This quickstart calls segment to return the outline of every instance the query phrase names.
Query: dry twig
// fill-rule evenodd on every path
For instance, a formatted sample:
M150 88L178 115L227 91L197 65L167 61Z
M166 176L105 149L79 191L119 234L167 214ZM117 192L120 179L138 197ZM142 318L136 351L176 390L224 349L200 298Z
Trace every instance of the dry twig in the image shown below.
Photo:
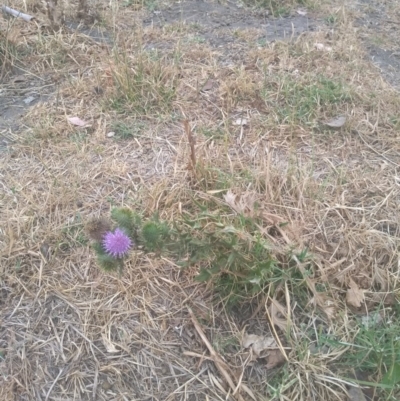
M236 377L228 366L216 352L208 340L192 310L188 308L191 318L196 330L209 351L210 357L213 361L221 374L229 386L233 394L239 401L243 401L243 398L238 390L242 389L255 400L255 396L247 386L239 381L235 378L238 383L236 386L232 378L233 377Z

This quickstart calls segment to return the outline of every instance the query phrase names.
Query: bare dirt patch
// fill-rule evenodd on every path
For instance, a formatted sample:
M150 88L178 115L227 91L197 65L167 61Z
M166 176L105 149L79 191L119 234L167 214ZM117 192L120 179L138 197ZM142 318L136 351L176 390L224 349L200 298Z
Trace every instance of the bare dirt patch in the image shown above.
M381 70L383 77L399 90L400 86L399 76L400 74L400 57L399 38L400 8L398 2L383 1L373 2L365 0L356 3L358 15L356 22L363 40L371 58L376 66Z
M153 11L150 17L144 20L145 25L152 24L159 26L165 26L179 22L193 28L199 40L207 41L214 47L224 47L230 43L236 42L241 39L237 32L244 29L258 31L259 36L254 39L260 42L287 39L297 36L302 33L316 30L321 21L307 15L299 15L294 12L280 18L272 18L268 10L252 10L245 7L241 3L230 2L223 4L217 2L195 1L186 2L173 4Z

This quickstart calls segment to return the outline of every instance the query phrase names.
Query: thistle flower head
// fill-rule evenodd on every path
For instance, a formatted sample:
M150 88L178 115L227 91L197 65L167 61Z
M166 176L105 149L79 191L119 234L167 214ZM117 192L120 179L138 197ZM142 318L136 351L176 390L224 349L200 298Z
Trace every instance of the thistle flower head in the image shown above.
M117 228L114 232L109 231L104 234L103 241L103 245L106 252L111 256L115 258L121 258L126 255L132 246L132 242L128 235L125 234L121 229Z

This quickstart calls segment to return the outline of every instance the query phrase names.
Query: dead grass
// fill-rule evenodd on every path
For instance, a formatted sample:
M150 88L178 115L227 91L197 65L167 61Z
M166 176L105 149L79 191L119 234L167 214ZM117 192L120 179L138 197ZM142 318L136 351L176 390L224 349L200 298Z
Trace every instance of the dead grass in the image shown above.
M201 400L206 399L345 400L349 375L335 364L350 348L357 329L356 316L376 310L386 296L398 297L398 201L399 142L395 122L400 107L398 96L368 61L352 28L351 14L339 22L334 32L321 31L305 34L293 41L257 46L255 30L228 48L216 48L187 39L188 29L138 28L132 8L104 12L106 22L115 20L115 50L67 30L53 34L36 31L23 32L24 24L18 25L25 44L31 49L24 62L26 70L54 85L54 96L28 110L19 139L0 159L1 329L1 400ZM179 220L184 212L195 215L193 200L227 209L222 196L228 188L240 195L251 193L258 198L265 217L260 232L278 255L290 250L300 252L307 248L311 256L310 262L295 261L306 289L298 294L291 279L256 305L254 301L230 312L216 301L211 286L194 282L197 266L181 271L175 261L134 252L122 278L100 272L83 232L84 223L93 216L108 215L111 206L126 205L148 216L157 211L165 221ZM266 368L266 359L253 360L240 343L244 332L275 337L287 361L283 367ZM195 136L196 169L189 169L191 149L181 120L187 119ZM352 280L365 297L359 309L345 298ZM336 131L328 129L323 122L340 114L347 115L347 125ZM331 333L342 345L318 349L321 338ZM91 124L85 128L74 127L66 118L77 116ZM119 123L129 134L109 136ZM332 47L332 51L317 51L315 42ZM396 299L383 308L395 308ZM109 104L119 98L118 108ZM14 8L23 8L17 0ZM145 50L157 46L157 52Z

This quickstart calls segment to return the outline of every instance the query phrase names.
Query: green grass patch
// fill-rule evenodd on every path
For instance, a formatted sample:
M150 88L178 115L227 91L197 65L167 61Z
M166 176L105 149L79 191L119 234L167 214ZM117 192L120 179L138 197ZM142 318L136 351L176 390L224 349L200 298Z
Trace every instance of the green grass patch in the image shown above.
M354 370L362 373L364 377L368 377L368 380L358 382L359 384L375 388L379 400L394 401L398 400L400 396L400 308L398 304L394 309L388 313L384 314L378 311L370 312L370 314L356 319L354 328L355 334L352 342L345 342L333 339L329 336L321 337L321 346L328 346L337 348L342 347L348 347L348 349L335 364L346 376L347 380L353 381L353 374Z
M350 91L340 81L336 81L322 76L314 77L309 80L300 79L296 80L291 77L282 75L279 80L272 83L267 79L263 90L262 95L268 107L273 109L279 122L285 124L301 124L314 126L317 118L320 116L335 116L340 108L341 104L351 101Z
M121 121L115 121L111 126L111 132L114 132L115 134L113 138L119 140L126 140L135 138L140 136L143 131L145 127L144 123L139 121L130 123L129 124Z
M214 128L213 126L212 128L206 127L200 127L199 129L198 127L198 132L205 136L207 138L218 140L220 140L226 138L226 133L223 128L219 127Z

